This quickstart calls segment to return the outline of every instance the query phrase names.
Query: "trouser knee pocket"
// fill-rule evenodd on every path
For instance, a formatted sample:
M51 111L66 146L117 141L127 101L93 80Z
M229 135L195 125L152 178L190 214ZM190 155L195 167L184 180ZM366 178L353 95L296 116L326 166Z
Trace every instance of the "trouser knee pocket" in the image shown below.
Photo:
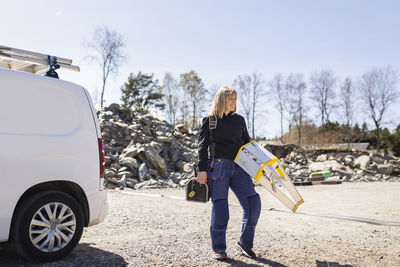
M227 199L221 199L219 200L213 201L213 204L212 225L215 230L224 229L226 229L229 219L229 210L228 203Z

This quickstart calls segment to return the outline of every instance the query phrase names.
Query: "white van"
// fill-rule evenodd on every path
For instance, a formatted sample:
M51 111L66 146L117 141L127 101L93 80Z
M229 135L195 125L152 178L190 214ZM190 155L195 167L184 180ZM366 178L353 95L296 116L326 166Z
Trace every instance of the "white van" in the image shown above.
M93 104L87 90L75 84L57 79L25 72L0 68L0 242L12 242L23 256L30 259L45 261L55 260L68 254L79 243L84 227L100 223L105 217L107 212L107 194L103 187L104 167L105 160L99 124Z

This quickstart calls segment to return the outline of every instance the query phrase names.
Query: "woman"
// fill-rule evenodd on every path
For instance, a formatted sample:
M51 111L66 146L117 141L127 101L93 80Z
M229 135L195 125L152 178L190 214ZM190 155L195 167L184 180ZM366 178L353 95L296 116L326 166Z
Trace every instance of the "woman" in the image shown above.
M212 246L216 259L223 260L227 258L226 249L226 230L229 218L228 197L228 191L230 187L240 202L243 209L242 229L238 247L243 254L251 258L255 258L256 256L252 249L256 225L260 214L261 206L260 197L255 191L252 181L248 174L235 163L234 160L241 146L251 141L250 140L245 121L243 117L235 113L236 109L237 94L233 88L227 87L221 87L215 95L209 115L217 119L217 126L212 132L212 140L215 145L214 154L215 158L209 158L208 149L210 142L209 117L203 118L199 139L199 146L198 150L199 156L198 171L197 181L202 184L206 183L208 178L212 195L212 208L210 232L211 234Z

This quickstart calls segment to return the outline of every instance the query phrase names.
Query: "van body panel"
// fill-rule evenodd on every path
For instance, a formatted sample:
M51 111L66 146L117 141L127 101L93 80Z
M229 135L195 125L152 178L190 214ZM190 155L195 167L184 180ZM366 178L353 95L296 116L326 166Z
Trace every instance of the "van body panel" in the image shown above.
M106 216L108 211L107 193L108 192L104 190L102 191L96 192L89 194L88 198L91 216L90 217L88 226L96 225L104 220Z
M96 130L98 138L102 138L100 126L100 123L97 116L95 108L91 99L90 96L89 91L88 93L87 89L83 88L83 89L85 93L90 107L95 125Z
M100 209L106 210L106 193L99 184L100 177L98 139L100 134L100 129L96 114L93 115L92 104L86 89L72 83L52 78L0 68L0 198L0 242L8 240L11 221L14 210L19 199L28 189L43 182L60 181L70 181L79 185L83 190L89 202L90 222L100 222L104 217ZM95 203L91 196L102 204Z

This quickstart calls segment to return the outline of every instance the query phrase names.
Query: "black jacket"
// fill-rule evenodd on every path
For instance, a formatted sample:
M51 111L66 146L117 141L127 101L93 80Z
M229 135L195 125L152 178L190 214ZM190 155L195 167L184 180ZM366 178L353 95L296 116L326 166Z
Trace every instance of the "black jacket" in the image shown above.
M227 115L223 115L222 119L217 118L217 127L213 131L213 140L215 144L215 158L222 158L234 160L240 148L246 143L250 142L250 138L248 134L245 119L240 115L231 112ZM199 171L206 171L207 169L209 153L208 151L209 141L209 117L205 117L202 121L201 129L199 135L198 155L199 159L198 167Z

